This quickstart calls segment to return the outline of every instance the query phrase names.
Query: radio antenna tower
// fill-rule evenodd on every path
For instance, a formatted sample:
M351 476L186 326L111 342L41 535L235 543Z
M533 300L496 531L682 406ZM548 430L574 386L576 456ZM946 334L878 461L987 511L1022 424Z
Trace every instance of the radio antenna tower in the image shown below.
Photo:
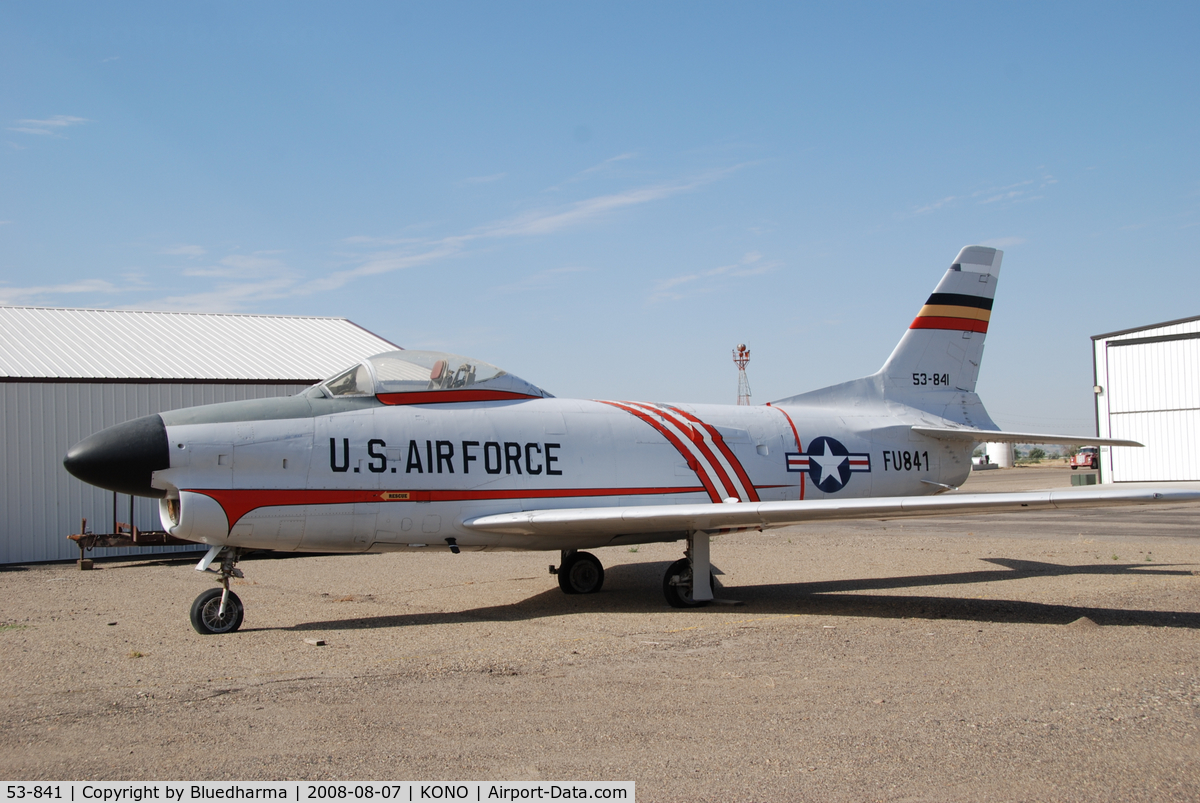
M733 351L733 361L738 367L738 373L739 379L737 405L750 406L751 393L745 368L750 360L750 351L745 344L739 344Z

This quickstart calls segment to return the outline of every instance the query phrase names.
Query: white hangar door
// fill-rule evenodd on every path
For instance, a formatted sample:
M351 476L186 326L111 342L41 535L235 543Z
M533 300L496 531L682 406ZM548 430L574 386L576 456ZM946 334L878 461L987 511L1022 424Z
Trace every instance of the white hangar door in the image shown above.
M1112 480L1116 482L1200 480L1200 332L1180 335L1108 341L1106 351L1108 386L1106 390L1110 437L1132 439L1145 444L1145 448L1112 448Z

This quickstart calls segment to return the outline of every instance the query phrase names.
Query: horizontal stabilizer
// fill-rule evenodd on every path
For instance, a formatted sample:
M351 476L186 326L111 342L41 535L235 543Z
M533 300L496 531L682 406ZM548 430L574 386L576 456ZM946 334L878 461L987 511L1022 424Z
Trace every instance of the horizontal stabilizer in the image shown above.
M968 428L946 427L911 426L913 432L939 439L945 439L992 443L1043 444L1087 446L1116 446L1141 447L1145 444L1130 440L1099 438L1095 436L1081 436L982 430Z
M489 515L462 522L467 529L510 535L593 538L598 535L613 537L659 533L715 532L725 529L753 529L784 526L807 522L1009 512L1040 509L1056 509L1200 501L1200 490L1153 488L1100 488L989 494L945 494L936 496L727 503L628 507L550 509Z

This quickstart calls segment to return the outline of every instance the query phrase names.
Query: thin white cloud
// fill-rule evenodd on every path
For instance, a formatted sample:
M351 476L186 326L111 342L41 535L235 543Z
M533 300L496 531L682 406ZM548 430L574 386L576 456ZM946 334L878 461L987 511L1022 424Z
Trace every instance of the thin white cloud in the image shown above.
M549 234L569 226L579 225L592 219L620 209L664 199L696 188L717 180L742 167L736 166L728 169L713 171L694 178L675 182L666 182L608 195L599 196L554 209L538 210L482 228L481 236L496 237Z
M101 294L110 294L119 292L124 289L102 279L87 279L63 284L26 287L14 287L0 286L0 304L12 305L27 304L56 295Z
M342 240L347 253L337 255L342 267L323 276L307 279L276 256L279 251L259 251L248 254L230 254L209 264L196 264L179 272L183 287L171 295L136 303L141 308L184 310L240 311L265 300L309 295L336 290L354 281L439 262L494 245L506 239L545 236L588 223L620 211L663 200L712 183L744 166L737 165L683 179L668 181L535 210L442 238L384 238L356 235ZM29 288L0 288L0 304L60 293L137 291L140 297L152 289L141 279L119 288L103 280L89 280L75 284ZM758 264L762 256L750 251L738 264L718 270L736 275L751 275L771 270L774 264ZM562 280L586 268L555 268L527 278L519 286L531 288ZM162 248L160 254L198 259L209 253L200 245L180 244ZM203 283L194 294L186 291L188 279Z
M195 258L205 255L208 251L200 245L188 245L182 244L180 245L172 246L161 249L159 253L165 255L172 255L185 256Z
M710 292L713 288L710 283L705 281L716 277L735 278L742 278L764 274L772 271L783 263L777 261L761 262L763 258L758 251L749 251L738 262L698 272L671 277L660 281L654 288L648 299L651 303L667 300L679 300L692 293L701 292ZM684 285L691 285L688 293L680 290Z
M260 251L249 254L232 254L222 258L213 265L190 267L179 272L179 278L171 282L172 287L187 287L189 280L199 280L195 286L204 288L193 294L184 290L167 296L125 304L122 308L234 312L252 308L264 299L278 299L296 295L303 276L276 257L277 251ZM109 296L134 293L141 297L155 291L155 285L161 281L162 270L152 273L150 280L142 271L130 270L121 274L122 281L119 285L104 279L88 279L63 284L26 287L7 287L0 284L0 304L45 303L54 296L88 294ZM195 253L190 247L183 246L163 250L190 256Z
M10 225L14 222L11 220L0 220L0 226L9 225Z
M606 171L614 164L618 162L634 158L638 155L633 152L626 152L606 159L597 164L587 168L561 182L546 189L547 192L555 192L572 183L584 180L590 176L599 172Z
M63 115L57 115L50 118L41 120L33 119L16 120L16 126L9 127L8 130L21 133L59 138L66 138L61 132L68 127L88 122L86 118Z
M598 196L569 204L536 210L505 220L483 225L466 233L437 239L404 241L407 247L384 250L361 256L347 258L348 262L360 262L356 267L338 271L303 284L296 292L304 294L334 290L356 279L389 273L460 255L469 245L498 239L549 235L570 227L581 225L619 210L657 201L692 190L717 180L743 167L737 165L725 169L710 171L688 179L656 184L607 195ZM388 241L359 236L344 241L352 245Z
M279 253L277 252L257 252L252 255L231 255L219 260L220 264L229 267L242 271L259 272L283 267L283 261L263 256L262 253Z
M989 204L1003 201L1010 201L1020 198L1025 194L1026 190L1018 188L1029 186L1034 182L1031 178L1023 181L1001 187L978 191L972 194L971 198L977 198L982 195L988 195L985 199L976 202L981 205Z
M998 248L1004 248L1016 246L1023 244L1027 242L1025 238L1014 236L985 240L979 244L987 247Z
M199 277L209 277L250 278L257 279L266 276L282 277L291 273L281 260L257 255L244 255L236 254L221 258L215 266L185 269L182 274L186 276Z
M1033 179L1028 179L1023 181L997 188L998 190L1003 191L1010 190L1019 187L1027 186L1033 183ZM990 191L980 191L975 194L983 194Z
M985 204L993 204L1000 200L1010 200L1024 196L1026 190L1019 190L1019 187L1026 187L1033 184L1033 179L1027 179L1024 181L1019 181L1006 187L996 187L995 190L981 190L972 194L971 198L976 198L980 196L989 196L978 202L980 205Z
M567 181L578 180L582 178L608 169L615 163L635 158L637 154L633 152L626 152L606 159L599 163L583 170L574 177Z
M1011 200L1024 194L1024 191L1015 190L1004 193L1000 193L985 199L978 202L981 205L988 204L1004 200Z
M184 277L204 280L203 290L192 293L183 292L144 302L139 302L139 306L165 310L235 312L250 309L264 300L284 298L296 296L303 276L281 260L270 256L278 251L262 251L249 254L232 254L218 260L217 264L202 268L190 268L181 272Z
M738 269L731 272L730 276L739 278L760 275L771 272L782 264L781 262L771 262L756 266Z
M958 196L948 196L940 200L921 207L913 211L913 214L918 215L927 213L936 210L953 203L959 199Z
M346 270L336 271L326 276L305 283L296 290L298 294L308 294L335 290L356 279L384 274L421 265L456 255L461 252L463 243L470 239L466 237L455 237L429 243L415 252L391 251L376 252L360 259L364 260L357 267Z
M1021 202L1041 199L1043 195L1027 196L1027 188L1034 183L1034 179L1028 179L1008 185L983 189L962 195L951 195L912 210L911 215L920 215L972 201L979 205L985 205L1004 202ZM1058 182L1053 176L1043 175L1039 189Z
M610 165L612 163L634 158L637 156L637 152L626 152L606 159L598 165L583 172L590 172L601 169L606 166Z
M173 295L138 303L136 308L172 311L225 312L242 311L265 299L277 299L293 295L296 282L291 276L266 281L238 283L230 282L198 293Z

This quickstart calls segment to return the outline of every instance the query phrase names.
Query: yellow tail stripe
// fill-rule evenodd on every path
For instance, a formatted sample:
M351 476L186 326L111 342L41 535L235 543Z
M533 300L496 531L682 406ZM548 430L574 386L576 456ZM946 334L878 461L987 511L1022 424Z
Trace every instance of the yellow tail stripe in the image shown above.
M974 319L986 322L990 320L990 311L965 306L931 305L926 304L922 307L917 317L945 317Z

